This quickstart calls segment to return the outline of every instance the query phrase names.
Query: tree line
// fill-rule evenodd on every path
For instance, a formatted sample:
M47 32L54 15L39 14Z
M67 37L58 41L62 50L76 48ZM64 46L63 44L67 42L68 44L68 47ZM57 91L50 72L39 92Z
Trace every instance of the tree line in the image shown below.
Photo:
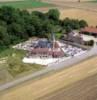
M13 8L13 7L4 6L0 8L0 49L3 49L8 47L12 45L20 42L21 41L27 40L28 38L33 36L42 37L47 37L49 36L51 32L63 32L64 29L66 33L67 32L68 32L72 29L79 29L88 25L86 21L84 20L79 20L66 18L63 20L61 20L59 19L60 15L59 11L56 9L52 9L47 12L48 13L43 13L38 11L34 11L30 13L26 10L22 10Z

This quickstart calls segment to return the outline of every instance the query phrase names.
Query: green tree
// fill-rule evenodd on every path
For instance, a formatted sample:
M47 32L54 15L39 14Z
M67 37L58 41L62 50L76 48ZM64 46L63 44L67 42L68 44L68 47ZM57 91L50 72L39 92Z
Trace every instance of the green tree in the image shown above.
M9 46L13 44L19 43L21 41L26 40L30 37L32 36L45 37L49 37L51 33L63 32L61 31L64 30L67 32L69 32L73 29L77 29L87 26L87 22L83 20L79 20L81 21L74 19L67 18L63 20L60 20L59 18L60 14L58 10L56 9L52 9L47 12L48 13L43 13L38 11L34 11L31 13L27 12L29 11L24 10L16 9L12 7L4 6L0 8L0 46L4 47Z
M60 14L58 10L59 9L53 9L49 10L47 14L48 18L53 20L58 21L59 19Z
M35 31L35 27L32 25L28 25L24 28L26 28L26 33L30 36L28 37L35 36L36 32Z
M12 7L10 7L4 6L0 8L0 19L6 21L7 24L11 24L9 23L13 22L14 18L13 20L13 14L14 16L15 9Z
M38 17L43 20L47 19L47 16L43 13L38 11L34 11L33 10L32 15L34 15Z
M89 25L87 23L85 20L80 20L79 22L80 28L83 28Z
M4 45L5 47L9 45L10 41L9 36L7 32L7 28L3 26L0 25L0 46L2 46L1 49Z

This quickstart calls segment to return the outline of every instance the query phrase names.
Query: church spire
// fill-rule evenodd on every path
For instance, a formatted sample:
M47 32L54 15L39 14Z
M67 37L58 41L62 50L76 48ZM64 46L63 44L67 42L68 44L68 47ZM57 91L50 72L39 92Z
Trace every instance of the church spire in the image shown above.
M56 42L55 37L55 33L51 33L51 39L53 47L54 50L55 47L55 40Z

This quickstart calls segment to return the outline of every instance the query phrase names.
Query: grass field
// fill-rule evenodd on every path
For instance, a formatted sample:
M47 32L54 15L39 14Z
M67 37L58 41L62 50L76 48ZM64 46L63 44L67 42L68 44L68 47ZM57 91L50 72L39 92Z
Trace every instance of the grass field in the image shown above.
M81 100L89 100L89 99L84 99L82 98L82 95L80 95L81 92L85 92L85 90L83 90L81 91L79 90L80 88L79 87L76 87L76 83L79 82L83 83L83 81L86 82L84 84L87 84L87 90L88 88L91 88L90 86L92 86L93 85L93 89L95 87L96 90L97 90L97 87L96 87L97 85L96 84L97 84L97 81L95 81L95 74L97 75L97 63L96 63L97 62L97 57L94 57L95 58L90 59L83 62L67 69L65 69L59 72L56 72L55 74L51 74L52 75L46 76L46 77L40 79L40 80L30 81L23 84L22 84L11 89L6 91L4 91L1 93L1 95L0 95L0 100L40 100L40 96L41 98L48 98L49 94L52 93L53 94L53 93L56 93L56 91L60 90L61 89L64 88L65 89L65 88L68 88L68 86L70 86L71 85L72 86L75 83L75 85L74 86L76 87L76 91L74 92L74 95L71 94L71 98L74 98L74 95L76 95L75 93L76 93L76 91L79 91L79 94L77 98L79 97L79 98L82 98ZM89 81L84 81L84 80L86 80L88 77L92 77L93 76L93 80L92 79L90 80L91 81L91 85L88 85L88 83ZM95 93L91 95L90 96L92 99L90 99L90 100L96 100L92 98L95 97ZM78 85L81 87L83 86L84 87L85 87L83 84ZM85 98L87 98L87 96L88 94L83 96L85 96ZM46 100L46 99L41 99L41 100ZM47 99L47 100L52 100L52 99ZM71 100L71 99L66 99L66 100ZM66 94L69 95L69 92ZM76 99L72 99L72 100L76 100ZM94 83L96 86L94 86ZM56 97L56 94L55 94L55 97ZM62 99L63 100L65 99L65 96L64 99ZM53 99L53 100L56 100L56 99ZM83 81L81 82L82 79ZM71 90L74 91L74 90ZM43 97L46 96L46 97ZM92 91L91 91L92 92ZM95 92L95 91L94 91ZM61 100L61 99L60 100ZM78 99L77 99L78 100Z
M9 81L14 80L17 78L19 78L25 76L29 74L31 74L44 68L43 66L35 64L24 64L22 61L23 58L26 54L26 52L21 50L17 50L11 48L7 49L1 52L0 55L0 81L1 79L0 84L3 83L5 83Z
M30 8L44 7L50 6L50 4L39 1L35 0L3 0L5 1L1 0L0 4L0 8L2 6L11 6L17 8L25 9Z

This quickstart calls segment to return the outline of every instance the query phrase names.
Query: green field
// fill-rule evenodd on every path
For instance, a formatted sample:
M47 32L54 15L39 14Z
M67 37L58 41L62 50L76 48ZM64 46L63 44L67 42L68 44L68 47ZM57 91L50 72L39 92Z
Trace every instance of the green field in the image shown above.
M31 8L44 7L50 6L50 4L39 1L31 0L25 0L23 1L9 1L11 2L7 1L6 2L4 1L5 2L0 2L0 7L5 6L12 6L12 7L24 9Z
M14 48L10 48L5 50L1 52L0 53L0 84L5 83L12 80L25 76L29 74L31 74L44 68L43 66L35 64L26 64L22 62L23 57L26 55L26 51L13 49Z
M85 1L88 2L95 3L96 2L97 4L97 0L91 0L89 1Z

